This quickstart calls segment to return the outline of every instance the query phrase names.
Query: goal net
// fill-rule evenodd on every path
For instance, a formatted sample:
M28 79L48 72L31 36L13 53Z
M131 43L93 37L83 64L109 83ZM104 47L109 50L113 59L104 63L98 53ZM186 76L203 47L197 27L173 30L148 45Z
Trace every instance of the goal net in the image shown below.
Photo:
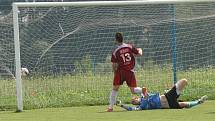
M151 1L107 1L100 2L46 3L17 3L13 5L19 9L13 11L19 16L14 15L14 25L15 29L19 27L18 31L14 31L15 38L15 48L11 47L9 52L4 50L7 46L14 45L11 34L2 38L0 47L1 55L1 74L7 74L16 77L18 98L19 105L23 104L25 109L48 107L75 106L76 105L91 105L108 104L108 98L112 85L113 75L111 67L110 57L114 47L114 36L116 32L123 32L125 41L143 49L143 56L137 58L135 72L138 82L138 86L147 86L150 91L163 92L164 89L170 88L177 79L183 78L187 78L189 85L185 90L182 96L185 99L195 98L204 94L208 94L210 98L214 97L214 88L215 84L214 80L215 52L215 2L206 1L190 0L189 2L172 0L159 1L153 0ZM125 101L129 101L131 95L130 91L125 84L120 88L118 98ZM28 68L30 75L20 78L20 67ZM4 35L12 30L8 29L3 31ZM16 67L7 63L16 62ZM11 55L16 56L15 60ZM6 26L12 27L12 24Z

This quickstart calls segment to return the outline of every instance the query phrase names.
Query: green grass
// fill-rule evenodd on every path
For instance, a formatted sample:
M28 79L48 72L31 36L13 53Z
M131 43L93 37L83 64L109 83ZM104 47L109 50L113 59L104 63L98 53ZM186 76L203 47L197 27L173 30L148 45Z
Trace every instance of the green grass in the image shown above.
M110 92L112 87L112 83L113 75L110 70L105 73L97 73L95 74L90 71L85 73L79 73L72 75L48 76L43 77L39 76L33 76L24 78L22 82L23 84L23 99L24 109L35 109L42 108L63 107L80 106L107 105ZM177 74L178 79L183 78L187 78L189 82L187 86L184 90L180 98L183 100L190 100L195 99L207 94L210 100L215 100L215 74L215 69L211 68L203 68L201 69L195 69L184 71L178 71ZM147 86L150 92L157 92L164 93L163 89L171 88L173 81L172 82L173 76L172 71L170 66L166 65L165 67L158 67L158 65L150 65L143 68L137 68L136 76L138 81L138 86ZM0 110L15 110L17 106L16 105L16 86L14 80L0 80ZM131 96L130 90L127 87L125 83L119 90L118 99L119 99L126 103L130 102Z
M124 111L126 110L119 108L121 107L115 107L115 108L114 112L105 112L107 106L87 106L77 107L57 108L46 108L42 109L26 110L20 113L16 113L9 111L1 111L0 114L0 120L3 121L214 121L215 117L215 112L214 107L215 101L206 101L205 103L197 106L190 109L163 109L155 110L133 111Z

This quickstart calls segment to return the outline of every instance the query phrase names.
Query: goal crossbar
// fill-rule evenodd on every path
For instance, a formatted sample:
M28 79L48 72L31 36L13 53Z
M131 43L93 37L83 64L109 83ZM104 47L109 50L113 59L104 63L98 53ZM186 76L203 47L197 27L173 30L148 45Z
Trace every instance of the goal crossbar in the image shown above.
M130 5L147 4L168 4L185 3L193 3L193 2L197 3L210 2L214 2L214 0L137 0L133 1L95 1L77 2L17 2L13 3L15 6L20 7L41 7L54 6L58 7L56 6L99 6L108 5L117 6Z

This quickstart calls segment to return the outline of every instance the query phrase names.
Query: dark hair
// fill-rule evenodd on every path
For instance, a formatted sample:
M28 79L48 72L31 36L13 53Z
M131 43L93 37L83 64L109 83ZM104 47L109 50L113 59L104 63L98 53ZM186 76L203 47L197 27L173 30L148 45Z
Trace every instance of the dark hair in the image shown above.
M117 32L115 35L115 37L116 41L122 43L123 41L123 34L121 32Z

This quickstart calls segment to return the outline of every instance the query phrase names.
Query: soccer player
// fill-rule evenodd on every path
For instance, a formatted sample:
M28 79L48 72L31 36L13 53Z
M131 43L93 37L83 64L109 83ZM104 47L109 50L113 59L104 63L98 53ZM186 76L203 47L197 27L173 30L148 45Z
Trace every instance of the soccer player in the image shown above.
M186 86L187 82L187 80L185 79L180 79L172 88L172 89L165 93L166 94L161 95L158 93L148 93L145 87L143 90L144 90L141 96L141 98L137 97L133 97L132 99L132 103L133 105L137 105L136 107L128 106L129 105L120 104L121 101L118 101L118 106L119 106L129 111L136 110L140 110L157 109L175 109L190 108L197 105L202 104L207 98L207 96L206 95L201 97L200 99L194 101L182 102L181 102L177 100L184 87Z
M117 46L112 53L111 61L112 63L112 68L114 73L113 86L112 90L110 94L108 112L112 112L113 110L113 106L116 102L116 98L118 89L119 89L120 85L122 85L125 80L132 93L139 93L139 95L142 91L142 88L138 87L137 88L136 80L134 72L135 62L135 56L138 55L142 55L142 49L140 48L135 48L133 45L124 43L123 40L123 34L119 32L118 31L115 35L115 41Z

